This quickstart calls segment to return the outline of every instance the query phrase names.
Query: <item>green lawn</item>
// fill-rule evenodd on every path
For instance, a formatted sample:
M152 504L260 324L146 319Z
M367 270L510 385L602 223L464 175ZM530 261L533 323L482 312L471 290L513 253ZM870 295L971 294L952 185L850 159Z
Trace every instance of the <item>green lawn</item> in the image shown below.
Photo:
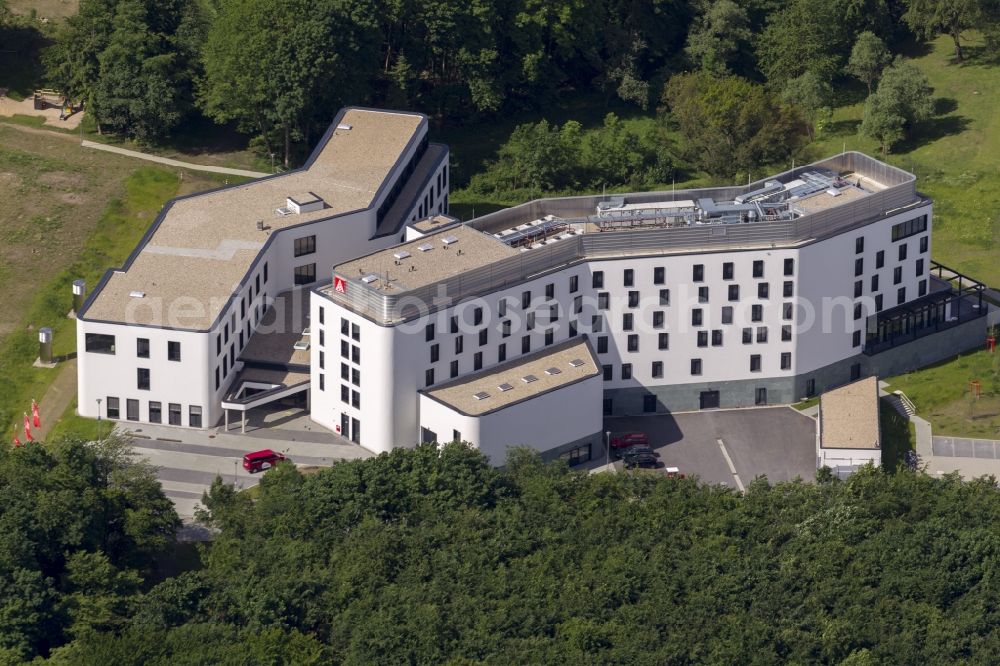
M6 429L30 404L31 399L41 397L54 377L54 370L33 368L32 364L37 356L37 328L47 325L53 329L53 353L58 356L66 356L76 353L75 321L66 317L72 306L71 282L82 277L92 289L108 267L120 265L131 251L164 203L178 192L182 180L177 172L142 166L125 180L125 195L120 199L111 201L77 258L68 267L53 274L41 269L34 275L42 281L23 316L15 317L23 322L4 339L0 347L0 375L4 382L4 389L0 394L0 422Z
M879 403L880 415L880 435L882 462L882 468L888 472L892 473L903 464L906 451L915 449L915 427L891 406L881 399Z
M914 402L918 415L931 422L935 434L1000 439L1000 351L992 354L982 350L960 355L948 360L911 373L885 379L890 384L889 391L901 390ZM981 396L977 399L973 397L970 387L971 380L980 380Z

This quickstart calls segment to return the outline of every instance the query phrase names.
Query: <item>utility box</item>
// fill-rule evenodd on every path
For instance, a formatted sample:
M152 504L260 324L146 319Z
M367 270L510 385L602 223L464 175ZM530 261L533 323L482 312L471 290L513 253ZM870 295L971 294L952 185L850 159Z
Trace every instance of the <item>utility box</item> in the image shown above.
M44 327L39 330L39 359L42 364L52 364L52 343L53 333L51 328Z

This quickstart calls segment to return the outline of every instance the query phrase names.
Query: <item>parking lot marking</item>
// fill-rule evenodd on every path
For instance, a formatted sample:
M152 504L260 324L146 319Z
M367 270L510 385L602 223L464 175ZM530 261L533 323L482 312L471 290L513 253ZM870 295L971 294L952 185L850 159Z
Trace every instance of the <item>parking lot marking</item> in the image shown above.
M717 438L717 442L720 448L728 466L733 476L737 486L741 493L745 492L745 488L736 470L732 460L722 440Z

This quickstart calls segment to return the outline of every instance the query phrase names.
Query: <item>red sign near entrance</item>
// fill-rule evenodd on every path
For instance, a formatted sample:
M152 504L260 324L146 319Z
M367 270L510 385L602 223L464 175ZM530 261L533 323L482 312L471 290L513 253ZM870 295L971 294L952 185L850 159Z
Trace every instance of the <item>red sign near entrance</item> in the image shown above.
M343 294L346 294L347 288L346 282L343 278L338 276L334 276L334 284L335 292Z

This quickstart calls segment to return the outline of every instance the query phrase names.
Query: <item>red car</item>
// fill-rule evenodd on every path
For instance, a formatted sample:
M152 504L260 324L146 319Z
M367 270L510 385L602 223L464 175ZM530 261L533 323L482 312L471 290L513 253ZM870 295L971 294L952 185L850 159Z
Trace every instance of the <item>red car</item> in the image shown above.
M645 433L637 432L620 432L618 433L612 433L610 437L610 446L613 448L624 448L637 445L649 445L648 437Z
M249 453L243 456L243 467L250 473L255 473L269 469L278 463L285 460L285 455L268 449L258 451Z

